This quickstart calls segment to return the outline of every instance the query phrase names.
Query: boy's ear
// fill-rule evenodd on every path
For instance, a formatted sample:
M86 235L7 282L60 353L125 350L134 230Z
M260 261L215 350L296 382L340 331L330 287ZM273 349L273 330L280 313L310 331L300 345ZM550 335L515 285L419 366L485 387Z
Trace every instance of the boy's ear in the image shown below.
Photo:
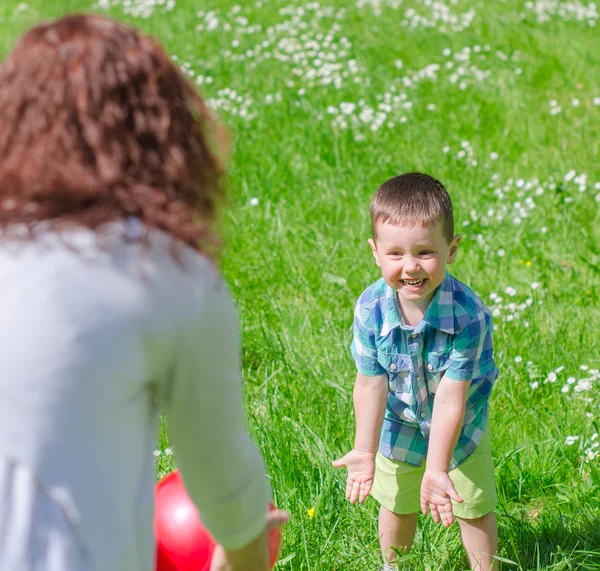
M450 246L450 251L447 263L450 264L454 263L456 256L458 248L458 245L460 241L461 237L457 234L453 239Z
M368 242L372 250L376 263L377 267L381 267L381 265L375 241L372 238L368 240Z

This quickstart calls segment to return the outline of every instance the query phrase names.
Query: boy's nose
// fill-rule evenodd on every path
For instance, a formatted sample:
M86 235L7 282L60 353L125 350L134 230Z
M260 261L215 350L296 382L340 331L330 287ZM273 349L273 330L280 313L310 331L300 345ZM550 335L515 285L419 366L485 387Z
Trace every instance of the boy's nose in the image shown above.
M418 268L417 260L413 258L407 257L405 257L403 261L404 263L404 270L407 272L411 272L417 270Z

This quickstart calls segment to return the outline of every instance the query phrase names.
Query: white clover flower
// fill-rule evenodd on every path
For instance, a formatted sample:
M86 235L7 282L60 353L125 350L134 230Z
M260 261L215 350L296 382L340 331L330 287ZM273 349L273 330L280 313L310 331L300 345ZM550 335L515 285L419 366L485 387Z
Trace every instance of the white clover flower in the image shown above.
M578 441L580 437L578 436L567 436L565 442L565 444L569 446L573 445L576 441Z
M447 145L442 148L443 153L447 154L450 150L450 147Z
M537 389L539 386L539 382L537 381L535 381L531 383L531 389Z
M580 102L578 98L573 98L571 101L572 106L577 107L575 106L579 106Z
M504 257L505 255L505 250L501 248L497 250L497 255L500 257Z
M490 159L493 160L497 160L499 158L499 154L495 152L491 152L490 155Z
M259 204L259 199L256 197L251 197L249 201L250 206L258 206Z
M561 388L561 392L564 393L568 393L570 389L570 387L569 385L565 385Z
M592 101L595 106L600 106L600 97L594 97Z
M557 380L557 376L555 372L550 372L547 377L547 380L550 382L554 382Z
M520 363L522 361L522 357L520 356L516 356L514 360L516 364L517 363Z
M592 381L589 379L581 379L574 388L575 393L576 392L581 392L589 390L592 388Z
M159 450L154 450L153 452L153 456L155 457L159 457L161 455L161 451Z
M539 288L540 286L541 285L537 282L532 282L530 286L531 288L531 289L535 290Z
M512 297L516 295L517 291L516 289L510 286L505 289L505 293L510 296Z
M353 103L342 102L340 105L340 109L343 114L345 115L349 115L353 113L357 106Z

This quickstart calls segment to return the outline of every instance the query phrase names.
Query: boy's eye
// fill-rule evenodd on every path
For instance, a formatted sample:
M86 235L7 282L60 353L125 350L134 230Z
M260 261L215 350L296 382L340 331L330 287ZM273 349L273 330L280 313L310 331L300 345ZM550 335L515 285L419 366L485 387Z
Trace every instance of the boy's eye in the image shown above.
M424 250L420 252L419 251L419 256L428 256L433 254L433 251L428 250Z

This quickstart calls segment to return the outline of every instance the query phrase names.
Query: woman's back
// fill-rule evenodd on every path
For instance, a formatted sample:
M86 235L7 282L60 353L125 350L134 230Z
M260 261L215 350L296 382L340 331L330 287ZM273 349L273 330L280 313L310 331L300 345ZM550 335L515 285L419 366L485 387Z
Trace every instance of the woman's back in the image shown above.
M134 558L151 552L153 450L156 437L156 398L164 395L181 354L181 336L202 322L204 303L216 304L225 289L209 261L187 247L180 250L181 264L174 260L169 250L171 238L160 232L154 232L147 250L138 242L124 243L122 224L113 224L101 247L95 233L82 229L61 235L42 233L34 240L0 246L0 340L0 461L4 478L0 500L0 521L7 522L6 510L22 509L24 520L14 520L21 529L10 529L0 535L0 568L25 570L34 567L9 565L10 546L19 546L27 560L35 556L36 542L52 542L53 529L64 543L64 529L69 529L74 548L83 559L89 553L96 569L151 569L151 560L139 561ZM54 519L40 538L39 509ZM137 221L130 220L128 233L140 234ZM15 497L8 498L8 489L23 488ZM14 533L31 536L28 540L15 541ZM2 538L11 538L10 544L2 544ZM132 538L130 530L135 529L139 536Z

